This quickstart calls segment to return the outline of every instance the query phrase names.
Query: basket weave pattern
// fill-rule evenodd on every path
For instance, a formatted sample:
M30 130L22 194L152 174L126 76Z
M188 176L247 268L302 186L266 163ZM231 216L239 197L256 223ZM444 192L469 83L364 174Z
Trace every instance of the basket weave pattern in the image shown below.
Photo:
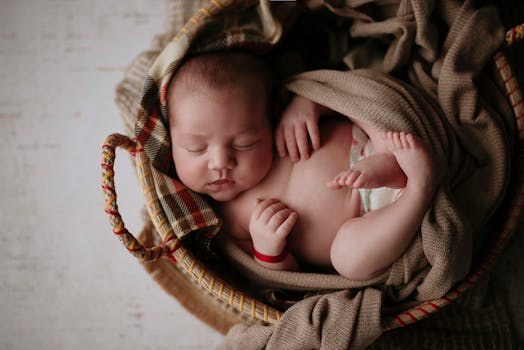
M228 305L244 316L266 323L277 323L282 315L280 311L237 290L210 271L189 251L175 234L169 223L156 195L151 163L139 142L119 134L111 134L105 141L102 147L102 188L105 200L105 209L114 232L129 251L142 262L153 261L166 256L195 283L208 292L219 301ZM458 298L479 280L493 265L497 257L505 248L511 237L515 233L524 204L524 180L518 175L516 187L512 191L512 198L510 208L498 233L495 242L478 267L471 271L468 276L445 296L435 300L427 301L397 315L384 319L384 329L388 330L404 326L422 319L438 311ZM162 241L160 245L150 248L145 248L126 228L118 209L116 192L114 182L114 165L117 148L125 148L135 159L135 166L146 202L146 206L156 231L160 234ZM516 119L519 141L519 174L524 171L524 106L520 89L507 60L501 51L493 57L496 68L503 82ZM506 45L512 45L523 37L524 25L519 25L509 30L506 36ZM196 14L201 16L209 14L201 10ZM218 1L213 1L217 9L221 9ZM198 18L187 23L198 24ZM186 33L183 28L181 33Z

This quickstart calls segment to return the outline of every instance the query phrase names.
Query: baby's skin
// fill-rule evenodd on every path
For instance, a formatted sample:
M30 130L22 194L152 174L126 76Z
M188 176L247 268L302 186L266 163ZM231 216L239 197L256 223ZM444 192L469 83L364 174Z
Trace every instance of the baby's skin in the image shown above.
M270 173L260 184L224 206L224 213L231 219L240 212L237 228L230 231L240 240L251 240L255 248L267 255L275 256L281 253L287 242L293 256L280 264L258 261L269 268L296 268L296 260L318 266L333 266L340 274L353 279L369 279L379 274L401 255L416 233L433 194L437 181L433 157L427 146L417 136L402 132L379 132L363 124L358 125L368 134L376 150L375 154L356 163L352 169L347 168L352 140L352 124L348 118L318 118L322 114L330 111L298 95L287 108L276 131L275 140L280 159L274 162ZM387 207L361 215L361 203L358 188L374 188L379 187L404 188L399 199ZM255 201L255 209L249 214L250 204Z
M321 146L310 155L307 160L293 162L289 157L274 158L271 170L261 182L250 190L244 192L231 201L219 204L223 213L227 231L240 240L244 240L244 246L248 249L251 241L257 251L269 256L278 256L287 245L291 252L289 260L294 256L298 261L317 266L331 266L330 249L339 229L345 221L360 214L360 196L358 191L348 186L340 186L338 190L329 189L326 184L331 182L341 171L349 166L349 154L352 141L352 124L346 119L325 118L321 121L319 131ZM295 265L290 260L279 263L266 263L258 261L268 268L279 269L283 267L294 269Z
M349 163L353 123L346 117L319 117L329 110L297 95L284 112L275 133L276 155L268 160L267 153L274 153L272 148L267 148L269 126L263 123L264 116L252 111L257 110L256 101L231 104L230 101L250 100L248 96L231 96L232 93L218 93L200 98L193 96L185 111L180 99L174 109L176 122L171 127L173 155L179 176L187 182L189 187L216 200L215 206L224 219L224 230L232 236L243 249L252 254L254 250L266 256L280 256L286 248L290 252L279 262L267 262L254 257L258 263L270 269L297 270L302 263L323 267L333 267L342 275L355 280L369 279L380 274L394 262L408 246L418 229L438 183L434 158L426 144L413 134L392 131L380 132L365 125L357 124L371 138L376 154L357 162L350 170ZM382 187L403 188L401 196L388 206L361 215L361 203L358 188ZM250 174L248 164L261 170ZM262 160L258 163L252 159L255 155ZM198 170L194 162L201 162Z

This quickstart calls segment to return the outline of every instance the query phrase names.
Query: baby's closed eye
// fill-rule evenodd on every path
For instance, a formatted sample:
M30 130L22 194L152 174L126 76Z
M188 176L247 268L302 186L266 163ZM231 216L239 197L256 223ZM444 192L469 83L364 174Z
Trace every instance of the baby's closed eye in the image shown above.
M258 139L256 140L247 140L240 142L234 143L232 147L237 150L241 151L250 149L257 145L261 140L262 139Z
M208 147L207 143L203 142L199 142L193 141L194 142L183 140L178 140L173 143L173 147L179 149L188 153L192 153L196 154L205 152L206 151Z
M192 153L201 153L205 151L206 151L207 147L206 145L183 145L182 148L184 148L187 152Z

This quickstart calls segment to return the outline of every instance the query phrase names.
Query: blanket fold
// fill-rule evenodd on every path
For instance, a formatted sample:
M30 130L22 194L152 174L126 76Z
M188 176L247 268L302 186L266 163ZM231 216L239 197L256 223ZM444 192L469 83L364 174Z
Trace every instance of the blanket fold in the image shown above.
M365 348L381 335L381 321L380 317L382 293L379 289L367 288L355 292L348 290L343 290L324 295L318 295L310 297L287 310L279 323L278 327L273 328L261 325L255 325L248 327L242 324L232 328L226 341L220 345L219 349L290 349L294 350L309 349L336 349ZM330 318L330 322L326 322L326 317ZM336 328L331 321L336 322ZM228 341L235 338L234 342ZM298 318L301 322L297 323Z

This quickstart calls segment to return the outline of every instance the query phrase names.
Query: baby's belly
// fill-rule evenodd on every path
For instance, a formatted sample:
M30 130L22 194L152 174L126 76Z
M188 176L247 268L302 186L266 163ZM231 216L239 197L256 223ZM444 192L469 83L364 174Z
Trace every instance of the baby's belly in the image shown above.
M281 200L297 211L299 217L292 234L288 239L292 250L297 257L306 263L323 266L330 266L330 251L331 245L341 225L347 220L360 214L360 199L357 191L346 188L335 190L327 187L326 183L343 170L349 168L349 153L352 140L350 123L344 120L327 120L320 125L321 139L321 148L314 152L308 160L298 162L293 167L286 190Z

